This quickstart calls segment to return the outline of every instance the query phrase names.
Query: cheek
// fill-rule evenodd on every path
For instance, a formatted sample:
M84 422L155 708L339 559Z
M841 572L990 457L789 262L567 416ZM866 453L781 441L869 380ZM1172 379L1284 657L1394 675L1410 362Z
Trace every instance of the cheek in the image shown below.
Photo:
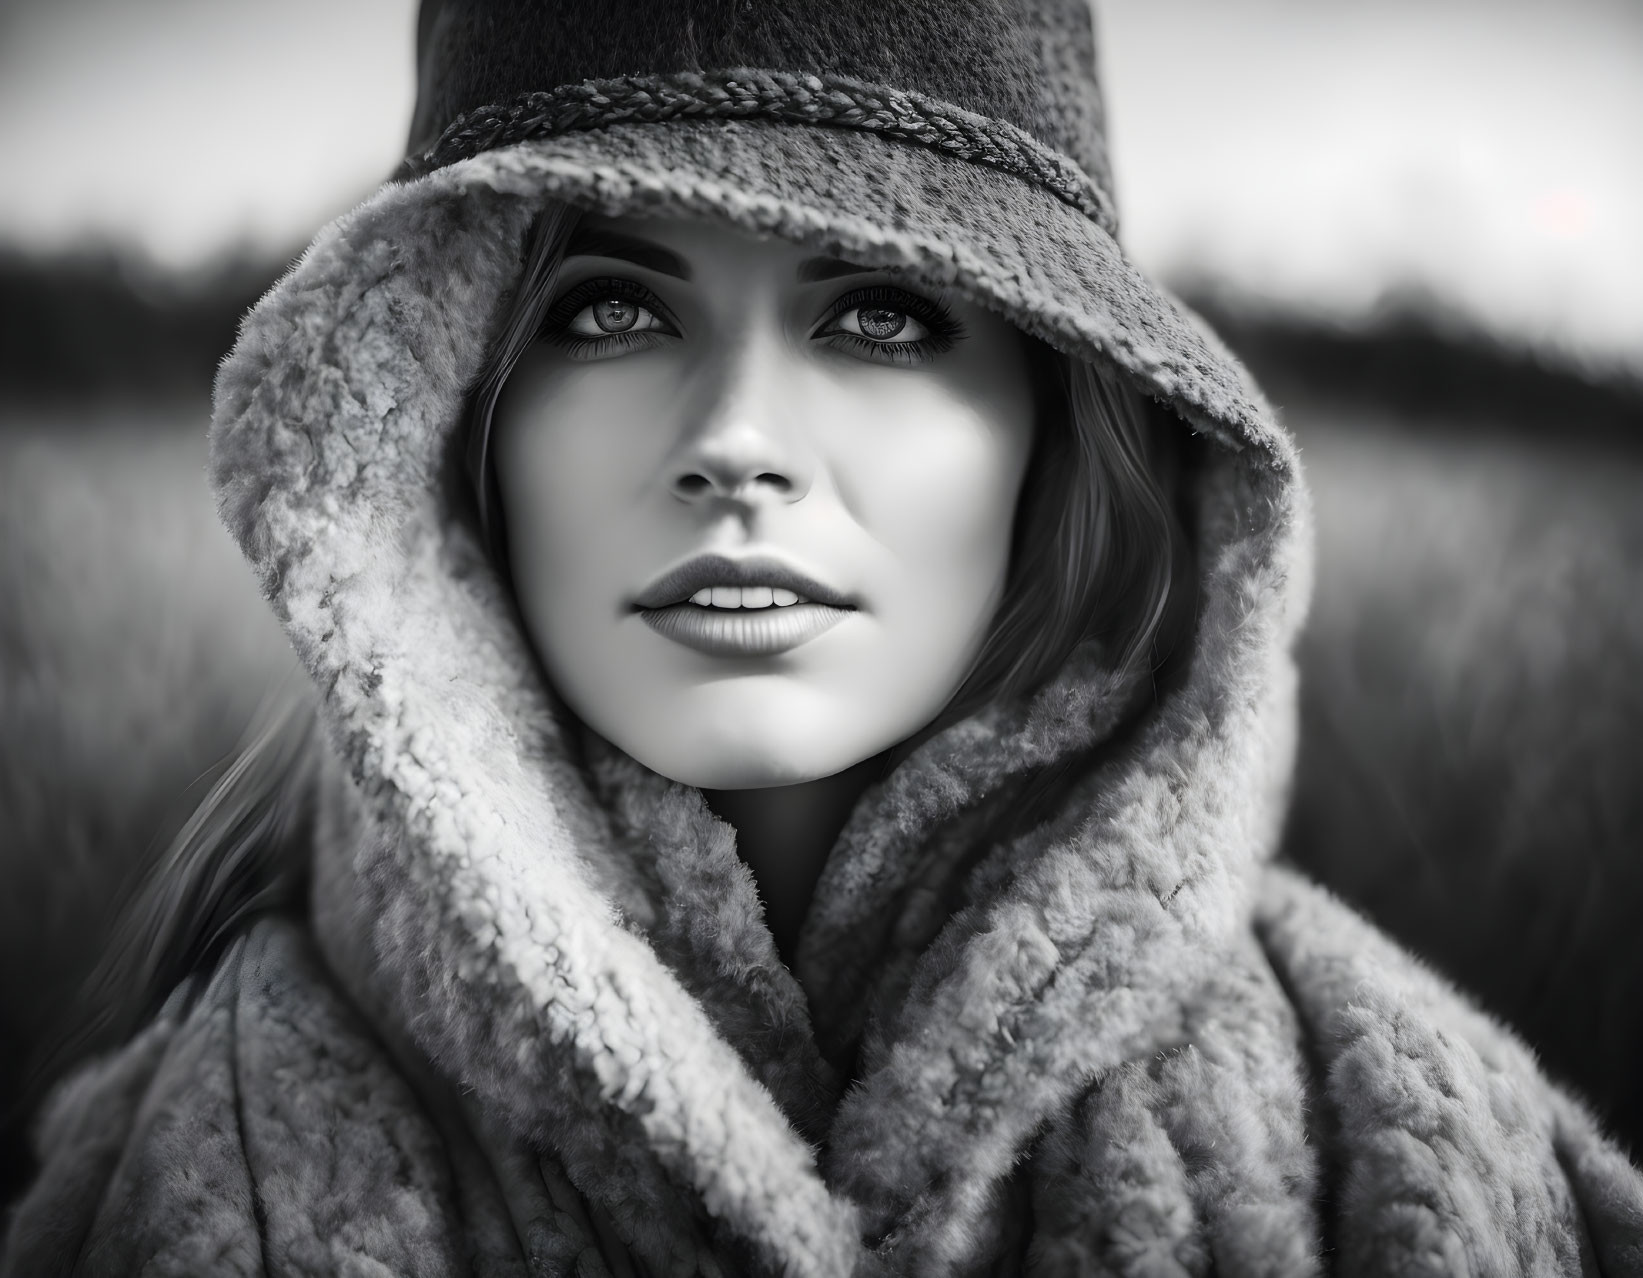
M1009 386L1000 394L979 393L976 387L910 377L891 389L882 388L841 412L841 419L860 424L845 437L834 467L843 498L865 530L914 578L948 591L963 583L967 597L989 590L1001 574L1007 558L1017 499L1032 441L1032 405L1024 387Z
M587 553L593 545L612 550L650 461L648 451L660 446L656 431L648 426L657 411L654 394L643 378L610 378L606 369L555 369L551 377L526 370L517 371L498 403L492 438L492 452L506 520L512 571L527 613L534 593L572 602L600 584L594 577L607 556Z

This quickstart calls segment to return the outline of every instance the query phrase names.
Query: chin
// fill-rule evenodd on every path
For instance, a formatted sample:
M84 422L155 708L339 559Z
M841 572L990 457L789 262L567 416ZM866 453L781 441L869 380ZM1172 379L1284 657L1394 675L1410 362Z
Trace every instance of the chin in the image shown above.
M878 751L871 742L846 739L828 740L826 732L796 730L790 725L784 730L766 733L743 729L735 733L692 732L663 741L645 742L646 751L627 749L636 759L672 780L710 790L762 789L803 783L841 772Z

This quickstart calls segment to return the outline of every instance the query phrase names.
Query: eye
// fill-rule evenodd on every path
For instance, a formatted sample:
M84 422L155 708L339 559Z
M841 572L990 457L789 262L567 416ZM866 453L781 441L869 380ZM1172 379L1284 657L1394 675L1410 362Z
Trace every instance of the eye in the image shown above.
M615 277L586 280L570 289L550 306L541 326L541 337L578 359L602 358L655 345L680 333L663 303L648 289L634 281Z
M964 335L964 326L944 304L901 288L880 285L856 290L838 299L812 337L862 359L903 364L922 364L951 349Z
M889 307L876 305L855 307L836 316L834 322L838 330L881 342L895 341L914 342L926 340L930 335L928 328L906 312Z
M579 336L595 337L639 331L648 331L667 327L654 312L630 299L614 296L599 299L585 306L574 315L563 331Z

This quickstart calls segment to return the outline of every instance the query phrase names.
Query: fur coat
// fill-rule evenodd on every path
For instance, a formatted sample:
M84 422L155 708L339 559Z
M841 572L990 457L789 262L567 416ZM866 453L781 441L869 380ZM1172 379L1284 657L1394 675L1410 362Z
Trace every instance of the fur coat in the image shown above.
M1643 1177L1511 1034L1323 890L1273 859L1294 759L1296 683L1291 648L1308 599L1311 546L1307 497L1294 448L1231 360L1182 312L1173 331L1081 322L1058 335L1064 348L1111 360L1154 399L1159 423L1194 432L1184 488L1198 563L1196 639L1179 678L1146 690L1115 680L1093 642L1029 697L995 704L932 737L862 797L830 854L790 967L780 962L733 835L695 789L666 780L558 714L449 478L453 424L538 205L566 172L525 146L484 154L384 192L332 227L252 315L219 379L211 474L222 511L319 691L328 751L319 786L312 903L303 918L260 918L128 1045L65 1081L38 1125L43 1171L11 1219L0 1274L482 1275L1523 1275L1643 1273ZM1004 840L987 837L1030 782L1059 775L1050 817ZM576 178L610 213L644 207L647 195L616 165ZM953 263L954 286L1052 311L978 261ZM781 204L738 205L731 216L753 231L814 238ZM905 246L831 235L828 249L887 266Z

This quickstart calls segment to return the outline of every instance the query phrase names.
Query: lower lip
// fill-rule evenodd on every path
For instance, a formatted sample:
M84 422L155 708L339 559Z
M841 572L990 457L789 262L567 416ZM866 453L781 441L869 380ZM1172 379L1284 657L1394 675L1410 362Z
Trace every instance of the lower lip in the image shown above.
M854 611L808 602L760 609L711 609L688 603L638 611L645 623L662 636L705 654L719 656L760 656L780 653L811 640L840 623Z

